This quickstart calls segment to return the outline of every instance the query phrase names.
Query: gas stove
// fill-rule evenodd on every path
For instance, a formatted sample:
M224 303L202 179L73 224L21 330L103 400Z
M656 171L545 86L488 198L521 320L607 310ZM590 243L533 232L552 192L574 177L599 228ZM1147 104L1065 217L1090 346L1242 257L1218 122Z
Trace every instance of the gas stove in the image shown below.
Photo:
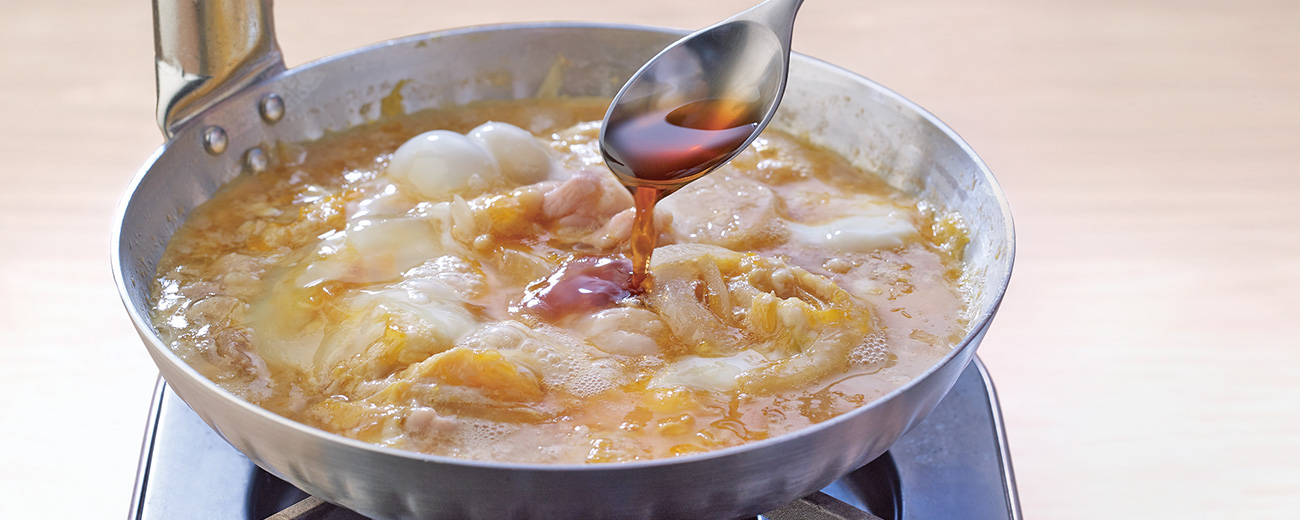
M898 520L925 519L1019 520L1021 516L1010 457L994 387L983 364L976 358L959 378L954 387L927 418L896 442L886 454L812 495L758 517L766 520L823 519ZM215 520L285 519L312 520L364 520L361 515L316 499L256 466L213 432L160 378L149 417L130 515L133 520L200 518Z

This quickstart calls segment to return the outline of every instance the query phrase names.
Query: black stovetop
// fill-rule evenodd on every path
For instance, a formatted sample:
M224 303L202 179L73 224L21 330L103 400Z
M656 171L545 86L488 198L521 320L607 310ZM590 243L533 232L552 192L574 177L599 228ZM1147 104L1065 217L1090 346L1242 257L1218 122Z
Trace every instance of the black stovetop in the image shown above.
M889 520L937 519L1020 520L1019 504L1005 434L993 384L977 357L929 417L894 444L886 454L825 488L820 493L763 516L771 520L806 518L881 518ZM262 520L308 497L305 493L259 468L219 437L160 380L146 431L130 518L134 520L197 518L216 520ZM314 520L343 520L364 518L344 509L326 505L309 515Z

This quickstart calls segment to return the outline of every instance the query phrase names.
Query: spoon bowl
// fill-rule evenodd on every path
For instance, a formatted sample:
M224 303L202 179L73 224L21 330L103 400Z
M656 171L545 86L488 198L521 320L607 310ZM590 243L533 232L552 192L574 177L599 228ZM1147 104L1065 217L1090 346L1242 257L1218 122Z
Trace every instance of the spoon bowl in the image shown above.
M600 146L606 162L626 186L654 186L667 194L727 162L752 142L772 118L779 104L787 81L793 20L803 0L770 0L716 24L693 33L668 46L638 70L615 97L605 117L600 134Z

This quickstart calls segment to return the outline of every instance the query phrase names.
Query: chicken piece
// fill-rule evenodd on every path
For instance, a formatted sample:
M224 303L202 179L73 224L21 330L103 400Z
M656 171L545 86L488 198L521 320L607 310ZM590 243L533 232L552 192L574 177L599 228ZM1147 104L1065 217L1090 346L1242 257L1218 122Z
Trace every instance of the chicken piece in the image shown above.
M578 171L558 186L545 193L542 206L542 217L555 226L557 236L580 238L599 228L617 213L633 206L632 196L608 173L603 174L591 169L584 169Z
M616 307L598 312L581 321L580 327L585 330L588 340L600 350L607 353L636 356L658 354L668 333L667 326L657 315L650 311L631 307Z
M596 252L605 253L623 249L628 245L631 237L635 214L635 208L629 208L616 214L606 222L604 226L583 238L580 243L591 247ZM674 238L671 234L673 215L657 206L654 213L654 227L658 232L659 236L656 240L657 245L666 245L672 243Z

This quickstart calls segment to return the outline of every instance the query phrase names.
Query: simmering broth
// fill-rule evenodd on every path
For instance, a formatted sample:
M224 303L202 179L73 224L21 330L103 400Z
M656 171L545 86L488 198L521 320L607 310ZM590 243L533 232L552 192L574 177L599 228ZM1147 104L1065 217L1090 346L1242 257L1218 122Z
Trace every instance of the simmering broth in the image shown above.
M193 213L168 244L154 289L154 324L169 347L207 377L236 395L296 421L367 442L433 454L517 462L617 462L697 453L779 435L848 412L904 384L938 362L967 332L960 257L965 238L960 218L915 200L830 153L771 129L729 164L660 201L653 215L659 236L644 290L634 290L629 257L634 199L604 165L596 139L607 99L560 99L484 103L393 119L310 143L278 145L272 169L239 177Z

